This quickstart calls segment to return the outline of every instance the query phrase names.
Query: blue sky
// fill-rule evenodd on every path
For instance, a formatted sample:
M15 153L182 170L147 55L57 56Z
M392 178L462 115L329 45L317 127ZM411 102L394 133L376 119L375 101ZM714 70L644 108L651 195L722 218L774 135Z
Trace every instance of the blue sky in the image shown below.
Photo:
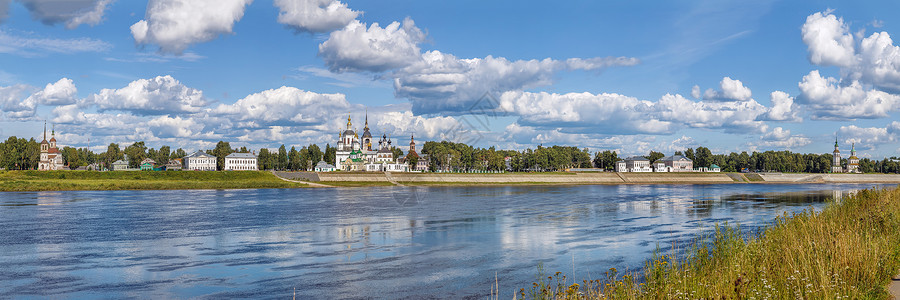
M412 133L420 140L450 140L515 149L555 144L619 151L622 155L643 154L653 150L669 153L689 147L707 146L716 152L782 150L829 153L836 134L844 149L855 142L862 157L898 156L900 145L900 49L891 38L900 31L897 2L795 1L660 1L622 2L572 1L561 3L510 1L433 1L235 0L216 1L0 0L0 136L39 136L44 119L56 126L61 144L102 150L110 141L124 145L144 140L152 147L168 145L189 150L210 148L218 139L253 148L332 143L350 113L358 130L367 111L374 135L388 134L404 146Z

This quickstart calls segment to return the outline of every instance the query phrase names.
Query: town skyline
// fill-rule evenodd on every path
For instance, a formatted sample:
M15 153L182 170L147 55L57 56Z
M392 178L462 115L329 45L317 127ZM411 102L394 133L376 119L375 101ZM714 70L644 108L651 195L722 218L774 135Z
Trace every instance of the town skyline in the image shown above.
M125 146L136 141L188 149L210 149L220 139L255 149L333 143L348 113L357 125L368 116L374 136L391 135L402 149L412 134L422 141L474 142L473 146L518 150L551 144L617 151L622 156L709 146L714 152L786 150L802 153L828 153L836 136L845 150L854 142L861 157L879 159L899 155L900 122L894 121L900 108L900 50L890 37L900 31L900 21L885 9L875 10L835 3L800 4L779 2L670 4L648 7L636 4L563 4L549 8L535 3L517 4L514 14L480 18L504 10L503 4L488 4L483 11L469 12L465 2L426 7L405 1L392 6L350 1L226 1L216 9L180 1L73 1L70 8L35 0L0 4L0 135L39 139L43 121L58 125L60 145L103 151L110 142ZM445 12L467 12L474 18L465 24L450 22ZM628 16L654 16L644 24L629 23ZM672 27L680 34L667 38L665 27Z

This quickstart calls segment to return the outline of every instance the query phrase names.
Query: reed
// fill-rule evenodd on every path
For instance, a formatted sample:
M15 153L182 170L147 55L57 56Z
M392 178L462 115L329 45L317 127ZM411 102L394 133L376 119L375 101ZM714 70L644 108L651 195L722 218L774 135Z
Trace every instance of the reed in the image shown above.
M884 190L864 190L841 202L833 202L820 212L811 209L795 214L778 216L773 223L753 234L745 235L739 227L727 224L717 225L714 232L698 238L684 246L674 245L656 251L646 263L642 271L620 274L614 269L607 270L605 278L584 280L576 282L559 273L549 276L540 276L530 289L522 288L516 296L522 299L840 299L890 299L886 286L900 268L900 189Z

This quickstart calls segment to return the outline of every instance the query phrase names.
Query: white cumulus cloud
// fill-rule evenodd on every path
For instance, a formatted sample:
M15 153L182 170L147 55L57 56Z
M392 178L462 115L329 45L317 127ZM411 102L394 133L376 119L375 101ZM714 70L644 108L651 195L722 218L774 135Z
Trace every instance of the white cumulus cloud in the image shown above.
M785 129L781 127L775 127L774 129L761 137L761 141L756 145L763 147L783 149L792 149L808 145L812 142L811 139L802 135L792 135L790 130Z
M849 67L855 65L856 61L853 36L849 32L849 28L844 24L843 19L835 16L829 12L817 12L807 17L806 21L801 28L802 40L808 47L810 62L819 65L827 65L843 67Z
M23 101L23 95L33 88L22 84L18 84L16 85L8 86L4 87L0 86L0 110L6 113L7 118L20 119L33 116L35 112L35 108L34 104Z
M56 82L47 84L44 89L33 94L26 99L26 102L29 102L42 105L63 105L74 104L77 99L77 89L71 79L63 78Z
M349 71L358 72L362 71L379 72L407 66L419 60L420 52L419 44L425 40L426 34L416 27L413 20L406 18L402 23L394 22L382 28L378 23L373 23L368 27L357 20L353 20L343 29L332 32L327 40L319 45L319 54L323 59L330 70L338 72Z
M96 105L100 111L111 110L127 111L142 115L159 115L177 113L192 113L199 112L207 105L208 101L203 95L202 91L188 87L172 77L167 75L148 79L141 79L133 81L125 87L118 89L103 89L98 93L90 96L86 99L86 103Z
M764 119L774 121L781 121L798 122L803 120L799 115L798 109L798 105L794 103L794 98L782 91L775 91L770 94L770 99L772 103L772 106Z
M335 0L275 0L274 5L279 8L278 22L287 25L299 32L320 33L325 33L342 28L351 23L361 12L350 10L345 3Z
M156 137L163 138L189 138L198 135L204 127L203 125L190 118L183 118L179 116L173 117L167 115L161 116L148 121L147 126Z
M233 104L221 104L210 112L215 116L226 116L230 119L239 123L238 127L251 128L262 128L275 125L310 125L321 124L329 120L337 119L337 115L349 111L350 105L343 94L322 94L284 86L277 89L271 89L249 95Z
M563 128L567 131L580 131L609 134L633 134L637 133L654 134L660 134L672 132L675 126L671 122L661 121L653 117L652 102L640 100L636 98L617 94L602 94L580 93L554 94L543 92L537 93L516 91L503 93L499 100L499 111L520 117L518 123L525 126L539 126L543 128Z
M767 108L752 99L738 102L715 102L692 101L680 95L665 94L652 106L661 121L679 122L689 127L695 128L720 129L730 132L744 133L753 132L763 132L767 131L767 125L757 119L762 115L768 112Z
M508 91L517 91L551 84L556 73L563 70L596 70L612 66L630 66L638 63L638 59L622 57L607 57L583 59L570 59L563 61L548 58L541 60L523 60L511 61L501 57L488 56L484 58L460 59L452 55L435 51L428 51L422 55L422 59L409 66L393 72L395 96L409 99L413 105L412 109L415 114L432 113L467 114L475 103L497 106L496 103L484 103L487 94L500 93Z
M863 143L862 147L870 148L874 148L875 145L886 143L896 142L900 137L900 122L894 121L884 127L859 127L855 125L843 126L838 130L838 137L842 138L845 143Z
M54 0L17 0L27 7L34 18L46 24L51 25L63 22L68 29L73 29L82 24L92 25L96 25L101 22L107 6L113 2L113 0L68 0L64 1ZM0 2L1 7L3 1Z
M720 82L720 91L709 89L703 93L703 100L741 101L746 101L751 99L752 93L750 89L744 86L740 80L731 79L730 77L724 77ZM692 94L699 94L699 88L696 93L692 89Z
M813 119L845 119L868 118L880 118L887 117L888 113L900 109L900 97L879 90L867 89L858 81L854 81L848 85L841 85L839 80L831 77L823 77L815 70L804 76L799 85L801 96L799 100L810 108Z
M150 0L148 4L144 19L134 24L130 27L132 35L138 44L155 44L159 46L161 51L180 54L190 45L211 40L222 34L232 33L233 25L242 18L245 10L252 0Z

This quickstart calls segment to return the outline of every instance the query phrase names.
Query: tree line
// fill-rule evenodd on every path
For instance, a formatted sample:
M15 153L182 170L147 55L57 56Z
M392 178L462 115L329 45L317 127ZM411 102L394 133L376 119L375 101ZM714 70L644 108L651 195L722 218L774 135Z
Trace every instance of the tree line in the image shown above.
M606 150L595 152L592 159L589 149L569 146L540 146L523 150L499 150L494 147L480 148L461 143L427 141L422 147L420 156L409 153L405 160L413 168L420 159L427 159L429 171L456 172L489 171L540 172L547 171L560 171L575 168L599 168L613 172L617 161L621 160L616 151ZM790 151L734 152L727 154L714 154L705 146L673 152L674 155L682 155L692 160L695 168L716 165L726 172L751 171L826 173L831 171L833 154L795 153ZM60 151L65 165L71 169L94 164L102 168L111 169L113 162L127 158L128 167L138 168L144 159L149 158L160 164L165 164L174 159L180 159L190 154L180 148L173 151L170 146L162 146L157 149L147 147L143 140L124 147L111 142L104 153L95 153L87 148L63 147ZM261 148L256 152L259 170L311 170L320 160L335 165L336 148L326 144L324 150L314 143L297 149L294 145L289 150L283 144L276 150ZM34 138L28 139L12 136L0 143L0 167L9 170L36 170L40 159L40 144ZM860 170L865 173L900 173L900 160L896 156L879 160L860 158ZM217 158L217 169L224 170L224 158L233 153L251 153L247 147L232 148L229 142L219 141L213 149L203 151ZM645 156L652 163L666 156L663 152L651 151ZM396 147L391 147L395 158L403 157L403 151ZM846 158L842 158L842 167L846 168L848 163Z

